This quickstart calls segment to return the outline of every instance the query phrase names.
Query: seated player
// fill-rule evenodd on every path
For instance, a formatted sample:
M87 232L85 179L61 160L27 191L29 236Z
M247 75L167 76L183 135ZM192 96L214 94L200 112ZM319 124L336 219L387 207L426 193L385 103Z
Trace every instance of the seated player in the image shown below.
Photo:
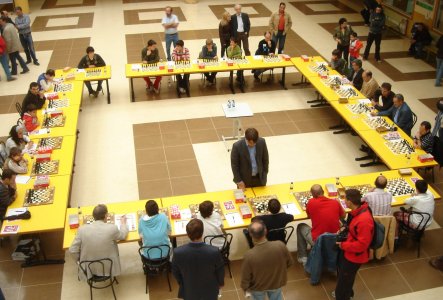
M101 56L97 54L95 54L95 51L93 47L89 46L86 50L87 55L84 56L80 61L78 65L78 69L92 68L97 67L102 67L107 65ZM95 97L97 97L99 93L102 89L102 86L103 80L99 80L98 82L97 80L97 88L95 91L92 89L91 82L89 81L85 81L85 85L86 85L90 96L92 95Z
M22 117L23 123L28 133L33 131L38 128L40 124L38 120L37 113L37 109L35 105L31 104L30 103L27 107L25 112Z
M17 147L13 147L10 151L9 156L6 160L3 167L4 170L9 169L18 174L26 174L28 171L28 161L23 157L21 149Z
M270 241L280 240L280 241L284 242L286 238L284 232L269 233L270 230L284 228L290 222L294 221L294 215L288 214L283 211L281 213L281 206L280 202L276 199L271 199L268 203L268 209L270 214L254 217L262 220L266 226L268 233L267 239Z
M258 45L258 49L256 50L255 55L257 55L270 56L275 55L276 47L276 43L272 38L272 34L268 31L267 30L264 34L264 39L260 41ZM259 76L268 69L257 69L252 71L254 75L255 80L259 80Z
M419 129L416 134L414 138L414 147L417 149L421 149L428 153L431 153L433 149L434 139L431 133L431 126L430 122L426 121L423 121L420 125Z
M376 111L371 112L371 115L376 116L389 116L392 121L399 127L409 136L411 135L411 130L413 126L413 118L412 112L410 108L404 100L403 94L396 94L393 99L393 106L389 109L384 111L374 112Z
M184 41L182 40L178 40L172 54L172 60L176 62L183 61L189 61L190 59L190 54L188 48L184 47ZM178 74L176 75L177 85L178 83L180 93L184 93L188 90L189 80L190 74Z
M341 74L341 75L345 75L346 73L346 60L342 58L341 59L341 54L340 50L336 49L335 48L332 52L332 56L330 61L328 65L334 70L335 70Z
M9 156L10 150L15 147L18 147L22 152L26 148L30 149L33 145L32 140L31 142L28 135L24 134L24 131L22 127L17 125L13 125L9 133L9 136L5 143L6 152L7 156Z
M393 99L395 95L395 94L391 89L392 87L390 83L384 82L379 89L375 91L374 95L371 101L375 109L379 111L385 111L391 108L393 104ZM382 105L380 105L380 96L381 98Z
M367 202L372 211L372 214L378 216L387 215L391 215L391 204L393 199L392 194L386 191L385 190L388 182L385 176L380 175L376 178L375 183L375 188L366 194L362 199L363 201Z
M41 92L45 92L50 91L53 87L53 79L55 76L55 72L53 69L49 69L44 73L40 74L37 80L38 85L39 87L39 91Z
M138 231L140 236L142 240L143 246L149 246L170 245L169 235L171 232L171 227L167 216L163 214L159 213L159 208L157 203L153 200L148 200L145 205L145 209L147 214L139 220L139 227ZM161 258L161 254L165 257L168 253L166 247L162 249L161 253L159 249L154 249L150 251L145 251L145 255L147 258L149 253L149 259L154 259Z
M157 48L157 44L154 40L150 39L147 44L147 47L143 48L141 52L142 63L147 64L156 64L158 63L160 59L159 52ZM146 91L153 91L157 94L159 94L160 90L160 83L162 79L162 76L157 76L156 75L155 80L153 85L149 77L144 77L143 79L145 80L146 84Z
M6 213L8 206L12 204L16 198L17 194L16 193L16 182L15 184L16 174L12 170L8 169L3 171L0 178L0 220L2 220Z
M352 70L348 77L348 79L355 88L360 91L362 87L363 83L362 72L363 74L364 70L362 67L362 61L359 59L355 59L352 63Z
M201 57L199 57L203 59L216 60L217 58L217 48L215 43L214 43L212 39L207 39L205 44L202 48ZM212 72L210 73L208 72L203 74L206 77L207 81L207 86L211 86L215 83L214 82L217 72Z
M223 235L223 225L221 217L219 213L214 211L214 206L213 202L209 201L205 201L199 204L199 212L196 217L203 222L204 231L203 232L203 240L207 236L219 235ZM225 240L216 238L212 241L212 245L219 248L222 248ZM209 243L209 241L206 242Z
M236 38L232 37L231 37L230 41L230 45L227 49L227 58L232 59L241 59L242 57L242 51L240 47L237 42ZM237 76L236 80L242 83L244 81L243 70L238 70L237 72Z
M28 92L24 99L22 103L22 114L24 114L25 110L29 104L33 104L38 109L40 109L44 106L46 99L43 93L39 88L39 84L36 82L31 82L29 88Z
M369 99L373 99L375 92L378 90L379 86L377 82L373 77L373 75L371 71L367 70L365 71L364 71L362 75L363 81L362 87L360 91L363 95Z

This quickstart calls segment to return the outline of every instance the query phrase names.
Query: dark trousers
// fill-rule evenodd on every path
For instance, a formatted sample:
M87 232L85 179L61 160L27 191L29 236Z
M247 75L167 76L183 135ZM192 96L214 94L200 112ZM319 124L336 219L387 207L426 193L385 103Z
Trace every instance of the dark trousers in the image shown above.
M258 176L253 176L251 177L251 181L249 182L244 182L246 187L256 187L263 186L263 185L260 180L259 176L257 175Z
M11 64L11 75L17 75L17 59L19 63L23 70L24 71L29 71L29 69L18 51L15 52L9 53L9 57Z
M343 59L345 59L347 63L348 62L349 50L349 45L347 45L337 44L337 50L339 50L342 54Z
M31 58L34 63L38 62L38 58L37 60L36 56L33 41L31 32L26 34L19 34L20 41L23 48L25 52L27 60L27 62L31 62Z
M237 32L237 41L239 46L244 50L244 54L247 56L251 56L249 48L248 35L243 32Z
M204 73L204 75L209 82L212 83L214 82L217 72L210 72L212 73L207 72L209 73Z
M178 85L179 86L177 87L186 89L188 88L188 84L190 75L188 74L178 74L177 73L176 78Z
M229 39L221 40L220 39L221 47L221 53L220 57L225 57L227 54L227 48L229 47L230 43L230 39L228 38Z
M370 11L366 8L362 10L360 11L362 12L360 12L364 20L364 23L368 25L370 24Z
M273 34L272 37L272 38L276 45L278 45L278 54L282 54L283 53L286 37L286 35L282 32L284 31L279 30L278 31L277 35Z
M340 251L338 262L338 275L337 282L335 290L335 296L336 300L348 300L354 296L353 287L355 279L357 272L361 265L362 264L353 263L347 260L344 256L344 252Z
M85 84L88 90L89 94L95 93L94 92L94 91L91 85L91 82L89 81L85 81ZM103 81L101 80L99 81L97 81L97 89L96 91L98 92L102 90L102 85Z
M367 59L369 55L369 52L371 48L373 42L375 41L375 59L377 60L381 60L380 55L380 47L382 36L381 32L376 34L369 32L367 40L367 44L364 53L364 58Z

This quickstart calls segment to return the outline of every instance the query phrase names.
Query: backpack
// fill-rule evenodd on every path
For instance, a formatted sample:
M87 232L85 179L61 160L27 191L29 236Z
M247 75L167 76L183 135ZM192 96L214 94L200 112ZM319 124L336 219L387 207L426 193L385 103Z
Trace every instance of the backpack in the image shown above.
M370 246L371 249L376 250L380 248L381 248L384 243L385 237L385 228L383 224L376 222L372 214L372 211L369 206L368 208L371 214L372 220L373 218L374 228L373 237Z
M2 169L5 161L6 161L7 157L8 157L6 153L6 147L4 142L2 141L0 141L0 169Z

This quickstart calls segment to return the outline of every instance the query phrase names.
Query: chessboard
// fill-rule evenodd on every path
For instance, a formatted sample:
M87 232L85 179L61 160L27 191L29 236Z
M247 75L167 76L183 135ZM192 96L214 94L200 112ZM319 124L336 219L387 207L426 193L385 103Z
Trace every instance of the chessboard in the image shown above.
M316 65L310 65L309 67L311 71L317 73L321 72L325 72L328 71L328 67L327 63L320 63Z
M249 60L245 58L230 58L232 59L228 59L231 60L233 63L238 64L249 64Z
M343 86L336 90L336 93L341 97L347 98L354 97L358 96L358 93L351 87L349 87L347 88Z
M383 127L389 130L392 126L388 124L388 122L382 117L369 117L365 119L364 118L365 123L372 129L376 129L382 127Z
M139 70L143 72L152 72L159 71L159 67L157 63L153 64L141 64L141 68Z
M282 59L278 56L264 56L263 58L263 62L268 63L277 63L282 61Z
M190 61L176 61L175 64L174 68L177 69L191 69L192 67L192 65Z
M199 65L204 65L206 67L220 66L220 62L216 59L199 59L198 62Z
M385 144L394 154L399 155L405 154L408 155L415 152L415 150L414 146L410 144L407 140L403 139L399 140L396 140L386 141Z
M214 207L213 212L216 212L221 216L222 220L225 220L225 217L221 208L220 203L219 201L213 201ZM192 218L196 218L199 213L199 205L197 204L190 204L189 207L191 211Z
M345 189L347 190L351 189L355 189L359 191L360 191L362 197L368 193L372 188L373 187L369 184L364 184L362 185L346 186Z
M347 104L346 107L354 114L356 114L369 113L371 110L368 106L362 103L357 103L359 104Z
M34 162L31 171L31 176L40 175L53 175L58 173L59 164L59 160L50 160L52 161L40 162Z
M147 215L146 211L144 210L138 210L137 213L137 220L140 221L140 219L146 215ZM169 220L169 212L167 207L163 207L165 208L159 208L159 213L162 213L168 217Z
M338 76L328 76L327 78L323 79L322 80L325 85L332 86L339 86L343 84L342 78Z
M69 99L59 99L55 100L49 100L48 105L48 107L49 109L56 108L54 109L58 108L69 107Z
M41 147L49 147L53 149L60 149L62 145L63 137L50 137L48 138L43 138L39 140L38 144L38 148Z
M415 193L415 189L403 178L400 177L396 178L388 179L386 190L387 191L391 193L393 197L397 196L408 195Z
M23 205L24 207L35 206L41 205L52 204L54 200L54 195L55 187L47 187L49 188L37 189L29 189L26 191Z
M248 198L246 199L250 204L254 211L255 215L260 215L267 214L268 212L268 204L269 200L274 199L278 199L277 195L264 195L266 196L261 196Z
M65 125L66 117L62 115L58 115L54 117L50 117L49 115L45 115L43 122L43 126L41 127L49 128L58 127L62 127Z
M89 69L85 70L85 76L86 78L95 77L101 77L104 69L102 68L91 68L93 69Z
M306 210L306 206L308 202L312 197L312 195L310 191L303 191L301 192L294 192L293 194L300 206L303 210Z
M105 223L114 224L115 224L115 217L114 213L108 213L106 216ZM84 215L83 220L83 224L90 224L94 222L95 221L93 215Z
M54 86L54 92L71 92L73 89L73 85L70 83L56 83Z

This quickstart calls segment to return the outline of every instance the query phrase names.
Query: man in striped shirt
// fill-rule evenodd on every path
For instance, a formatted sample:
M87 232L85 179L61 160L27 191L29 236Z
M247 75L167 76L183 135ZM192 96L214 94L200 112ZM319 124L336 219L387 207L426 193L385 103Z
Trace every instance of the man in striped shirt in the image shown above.
M417 133L414 137L414 147L417 149L421 149L428 153L432 153L433 147L434 139L431 133L431 124L427 121L423 121L420 125L419 129Z
M190 54L188 48L184 47L184 41L182 40L178 40L172 54L172 60L176 62L185 61L189 61L190 59ZM186 93L189 87L188 88L189 80L189 74L178 74L176 75L177 85L178 83L180 93Z
M363 197L363 201L367 202L372 211L373 215L391 215L391 205L393 198L391 194L385 190L387 184L387 180L385 176L380 175L376 178L375 183L375 188L373 189Z

